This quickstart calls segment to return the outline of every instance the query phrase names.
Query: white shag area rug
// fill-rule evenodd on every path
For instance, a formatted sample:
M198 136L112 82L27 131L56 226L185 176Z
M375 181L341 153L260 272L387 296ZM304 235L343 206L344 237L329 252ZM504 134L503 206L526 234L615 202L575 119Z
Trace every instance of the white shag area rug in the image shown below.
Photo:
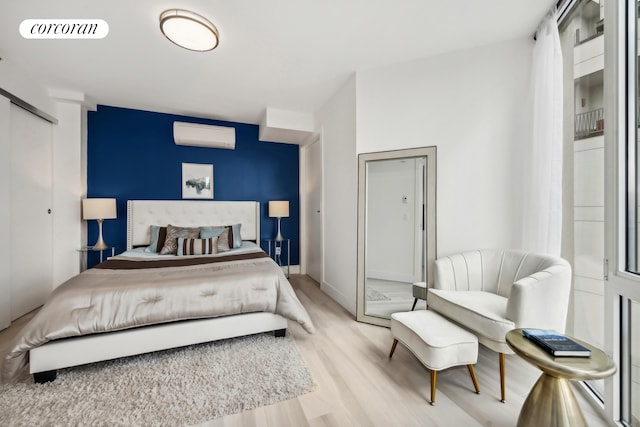
M261 334L91 364L79 367L59 370L57 379L51 383L35 384L25 368L16 384L0 385L0 426L57 426L80 425L103 426L180 426L194 424L293 398L312 390L314 383L291 338Z

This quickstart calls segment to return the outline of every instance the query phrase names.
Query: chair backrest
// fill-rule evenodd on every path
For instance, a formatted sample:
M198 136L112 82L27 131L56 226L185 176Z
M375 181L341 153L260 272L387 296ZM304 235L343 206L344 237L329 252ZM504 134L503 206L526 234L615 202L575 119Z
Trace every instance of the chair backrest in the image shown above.
M434 287L438 289L447 289L463 291L482 291L494 293L508 298L510 293L512 284L520 279L553 266L560 263L566 263L562 259L552 256L511 250L489 249L481 249L438 258L435 263Z

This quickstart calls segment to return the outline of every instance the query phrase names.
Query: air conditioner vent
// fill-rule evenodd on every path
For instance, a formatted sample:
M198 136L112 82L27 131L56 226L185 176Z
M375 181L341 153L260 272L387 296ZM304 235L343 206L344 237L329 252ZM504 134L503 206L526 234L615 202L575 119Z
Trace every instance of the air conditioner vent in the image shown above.
M175 144L179 145L231 149L235 149L235 128L222 126L209 125L181 122L174 122L173 127L173 132Z

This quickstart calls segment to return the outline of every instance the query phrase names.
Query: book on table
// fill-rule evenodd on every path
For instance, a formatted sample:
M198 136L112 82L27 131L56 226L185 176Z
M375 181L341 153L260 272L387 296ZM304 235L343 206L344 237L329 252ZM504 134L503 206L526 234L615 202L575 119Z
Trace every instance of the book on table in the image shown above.
M523 337L524 336L555 357L591 357L591 351L587 348L573 340L558 332L553 330L529 329L528 328L522 330Z

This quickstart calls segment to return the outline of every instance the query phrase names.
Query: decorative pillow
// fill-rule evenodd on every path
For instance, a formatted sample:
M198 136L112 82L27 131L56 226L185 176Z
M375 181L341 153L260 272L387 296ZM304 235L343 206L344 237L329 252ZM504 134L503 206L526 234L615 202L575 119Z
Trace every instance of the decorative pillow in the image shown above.
M232 234L233 248L240 248L242 244L241 231L240 232L241 224L235 224L231 226L232 228Z
M163 246L159 254L177 254L177 239L181 237L183 238L187 238L198 239L200 232L200 228L196 227L192 228L186 227L179 227L173 226L169 224L167 227L166 238Z
M224 252L230 250L233 246L233 241L232 230L231 226L205 226L200 228L201 231L200 238L213 236L217 234L218 236L218 252Z
M166 237L167 227L157 226L152 224L150 227L151 240L151 244L146 248L145 247L145 252L157 253L163 248Z
M214 254L218 253L217 247L218 245L218 236L214 237L202 239L183 238L181 237L177 239L177 256L190 255L201 255Z
M225 230L224 228L220 227L221 228L205 227L200 227L200 238L202 239L216 237L220 236Z

